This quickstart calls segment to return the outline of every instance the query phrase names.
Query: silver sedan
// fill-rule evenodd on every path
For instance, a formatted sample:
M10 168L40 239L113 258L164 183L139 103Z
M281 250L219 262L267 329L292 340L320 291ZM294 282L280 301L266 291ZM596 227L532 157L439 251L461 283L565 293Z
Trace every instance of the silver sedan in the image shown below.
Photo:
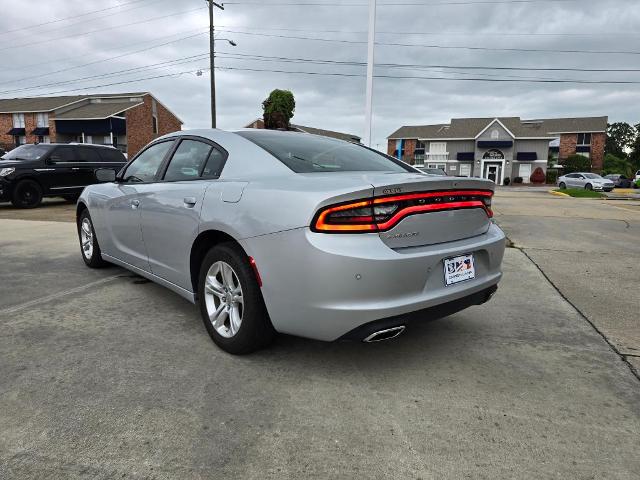
M166 287L199 306L206 329L216 344L230 353L246 353L267 345L277 331L327 341L342 339L377 341L397 337L413 317L422 320L438 318L488 300L498 287L506 236L492 221L491 201L494 183L485 180L427 176L404 163L363 146L329 138L302 133L253 130L230 132L209 129L174 133L156 139L131 160L117 176L110 170L96 171L102 183L86 187L77 204L77 222L82 256L88 267L99 267L109 263L119 265Z
M614 182L597 174L586 172L577 172L564 175L558 178L558 185L560 189L571 188L582 188L587 190L606 191L612 191L615 186Z

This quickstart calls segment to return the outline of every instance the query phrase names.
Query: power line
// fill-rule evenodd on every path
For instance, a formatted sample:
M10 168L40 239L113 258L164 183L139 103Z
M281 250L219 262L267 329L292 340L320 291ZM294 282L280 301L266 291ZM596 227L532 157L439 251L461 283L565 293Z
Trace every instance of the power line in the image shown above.
M377 3L378 6L438 6L442 5L447 6L470 5L512 4L547 3L565 3L579 1L577 0L480 0L478 1L457 1L445 2L441 1L435 2L393 2L395 3L383 2ZM232 1L224 3L227 5L259 5L267 7L278 6L315 6L348 7L365 7L369 5L365 3L351 3L303 2L269 2L247 1Z
M119 28L146 23L162 19L185 14L204 9L205 7L199 7L193 9L175 12L165 15L141 20L129 23L106 27L99 29L83 32L68 35L24 44L7 46L0 49L0 51L7 50L29 46L75 37L88 35L94 33L117 29Z
M559 53L584 54L613 54L640 55L640 51L604 51L600 50L556 49L515 48L501 47L452 46L433 44L417 44L390 42L376 42L376 45L387 46L417 47L422 48L445 49L459 49L479 51L499 51L522 52ZM292 39L353 44L366 44L366 41L349 40L329 38L320 38L271 34L252 32L245 32L234 30L219 29L218 31L222 31L226 33L232 33L244 35L259 36L278 38Z
M384 63L374 65L379 68L395 68L434 71L444 73L448 71L460 75L479 75L485 77L512 78L528 79L533 81L554 80L561 80L569 82L573 82L578 80L564 79L533 78L525 76L502 74L502 75L478 72L478 70L523 71L547 71L551 72L562 71L620 73L639 73L640 69L597 69L541 67L502 67L451 65L439 65ZM32 90L48 87L65 85L84 82L88 80L140 73L141 71L180 65L206 58L208 53L204 52L198 54L131 68L68 80L64 80L38 85L0 91L0 94L10 94L16 92ZM268 62L285 63L363 67L367 63L356 61L344 61L275 56L269 56L253 54L245 54L233 52L220 52L219 56L224 59ZM472 70L475 72L460 72L460 70Z
M114 56L71 67L36 75L7 81L0 82L0 85L4 84L17 82L47 76L66 71L115 59L149 50L199 36L207 32L203 27L182 32L179 33L184 33L197 31L199 33L182 37L145 48ZM81 58L85 58L87 55L78 55L70 57L60 58L44 62L37 63L14 68L3 68L4 71L15 71L37 66L39 67L43 65ZM147 44L158 40L157 39L140 42L128 43L119 47L115 47L114 50L124 47L129 47L137 45ZM167 38L177 35L173 34L164 36L158 38Z
M415 76L379 75L373 75L377 78L400 80L398 79L406 79L440 81L482 82L495 83L524 83L569 84L612 85L633 85L640 84L640 81L634 81L624 80L618 81L551 79L545 80L509 79L481 78L460 78L429 76ZM53 95L70 92L88 90L105 87L134 83L142 81L164 78L174 77L178 77L184 74L192 74L209 70L206 66L195 70L188 70L166 74L146 77L85 87L62 90L35 95L37 97ZM364 77L364 74L355 74L332 72L318 72L247 68L219 66L215 68L220 70L274 73L307 75L314 76L353 77Z
M0 33L2 35L19 31L26 30L60 22L71 19L74 19L98 13L115 9L131 4L151 1L149 0L132 0L132 1L121 3L117 5L87 12L71 16L31 25L17 28L10 30L5 30Z

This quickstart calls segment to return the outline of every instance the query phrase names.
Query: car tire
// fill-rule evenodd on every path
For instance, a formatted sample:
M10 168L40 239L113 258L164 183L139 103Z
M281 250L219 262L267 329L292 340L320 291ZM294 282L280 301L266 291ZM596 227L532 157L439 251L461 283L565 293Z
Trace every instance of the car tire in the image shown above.
M212 248L203 259L198 280L198 301L204 325L212 339L220 348L231 354L246 354L267 346L274 338L275 332L271 324L261 292L256 273L247 256L237 244L229 242L220 244Z
M41 203L43 195L42 189L36 181L28 179L26 179L17 183L14 189L11 201L14 207L28 209L37 207Z
M559 188L562 190L566 189L566 184L564 182L560 182L559 184Z
M85 208L80 215L77 222L78 236L80 244L81 253L84 263L91 268L102 268L109 264L102 259L100 248L89 211Z
M588 183L584 186L585 190L593 190L592 184Z

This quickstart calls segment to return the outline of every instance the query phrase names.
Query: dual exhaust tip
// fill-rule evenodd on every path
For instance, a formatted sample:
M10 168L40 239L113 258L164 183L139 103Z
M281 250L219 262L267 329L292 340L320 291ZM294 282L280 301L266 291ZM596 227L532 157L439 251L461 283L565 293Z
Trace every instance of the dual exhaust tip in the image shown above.
M364 341L362 342L371 343L389 340L393 339L397 337L404 332L406 327L404 325L398 326L381 330L374 332L362 340Z

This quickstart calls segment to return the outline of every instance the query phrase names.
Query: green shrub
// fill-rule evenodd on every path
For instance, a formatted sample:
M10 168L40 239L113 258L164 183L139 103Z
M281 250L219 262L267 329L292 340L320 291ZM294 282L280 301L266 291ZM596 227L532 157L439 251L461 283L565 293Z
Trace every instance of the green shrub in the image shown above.
M522 184L523 182L523 178L518 176L513 179L513 183L516 184Z
M558 175L558 171L554 169L550 169L552 170L547 170L546 175L546 183L549 184L555 184L557 181Z
M576 154L570 156L564 160L563 164L564 168L564 174L576 172L591 172L591 162L589 158L583 155Z
M511 181L510 177L505 177L503 183L506 187L507 186L511 183Z

